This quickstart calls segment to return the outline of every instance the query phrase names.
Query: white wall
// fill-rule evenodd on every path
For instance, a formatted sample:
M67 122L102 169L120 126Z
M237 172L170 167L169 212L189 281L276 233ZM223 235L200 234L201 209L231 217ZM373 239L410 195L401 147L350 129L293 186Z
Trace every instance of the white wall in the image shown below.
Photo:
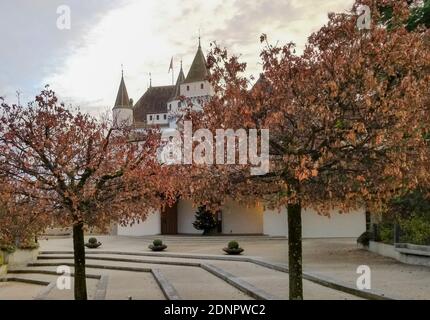
M145 221L138 224L134 224L133 226L129 226L125 227L118 225L118 235L129 236L140 236L153 235L157 235L161 234L161 217L160 212L161 211L157 210L153 213L148 215Z
M262 206L257 206L245 207L238 204L234 202L229 202L222 208L222 222L223 234L263 234L263 210Z
M329 217L319 215L313 210L308 209L302 212L303 238L324 238L347 237L357 237L366 231L366 227L365 210L363 209L343 214L339 214L337 211L333 211ZM288 234L287 213L284 207L280 212L277 210L265 210L264 215L264 234L275 236L287 236Z
M161 113L157 114L147 114L147 123L152 125L163 124L168 124L169 122L167 113ZM157 121L157 115L159 119ZM152 117L152 121L151 119Z
M113 111L113 116L114 124L118 126L125 124L126 125L132 125L133 123L133 110L130 108L114 108Z
M207 96L211 96L215 93L212 87L208 81L200 81L202 82L185 83L180 86L180 94L188 98L202 97ZM201 85L203 85L203 89L202 90Z
M233 202L228 202L222 209L222 222L223 234L263 234L263 207L245 207ZM186 200L180 200L178 204L178 234L201 234L203 231L196 230L192 224L195 220L195 214L197 209L193 207L191 202Z
M275 210L271 210L265 209L263 215L263 232L265 235L276 236L285 236L288 234L287 229L288 224L287 223L287 211L284 207L281 211Z
M178 234L202 234L203 231L199 230L196 230L192 224L195 220L195 216L197 209L192 206L192 202L187 200L179 200L177 210L178 214Z

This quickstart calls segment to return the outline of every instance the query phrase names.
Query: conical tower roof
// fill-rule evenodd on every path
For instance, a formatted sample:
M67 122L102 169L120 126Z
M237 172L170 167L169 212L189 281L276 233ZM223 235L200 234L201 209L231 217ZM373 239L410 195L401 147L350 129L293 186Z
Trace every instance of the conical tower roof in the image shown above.
M175 87L175 90L172 96L168 102L176 100L181 95L180 92L180 85L185 82L185 77L182 66L182 61L181 63L181 67L180 72L177 79Z
M184 83L188 83L204 81L208 79L209 73L206 62L206 60L201 47L200 40L199 41L199 46L197 52L190 69Z
M131 107L130 105L130 101L125 83L123 73L122 75L120 85L118 91L117 97L115 103L114 108L118 108Z

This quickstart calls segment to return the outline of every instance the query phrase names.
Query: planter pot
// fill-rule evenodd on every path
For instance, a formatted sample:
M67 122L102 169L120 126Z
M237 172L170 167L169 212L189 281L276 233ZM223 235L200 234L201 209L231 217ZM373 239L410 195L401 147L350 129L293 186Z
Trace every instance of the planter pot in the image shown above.
M230 255L240 255L244 250L245 249L239 248L236 249L224 248L223 251Z
M153 251L162 251L166 249L168 247L165 245L158 246L150 245L149 244L149 248Z
M96 242L98 243L86 243L85 246L90 249L96 249L102 245L100 242Z
M31 263L37 260L38 252L39 254L39 250L40 249L37 248L33 249L18 249L12 253L6 253L5 256L5 263L7 263L10 269L18 267L22 267L27 266L27 264Z
M218 229L216 228L215 228L208 230L204 230L202 234L202 236L212 236L219 235Z

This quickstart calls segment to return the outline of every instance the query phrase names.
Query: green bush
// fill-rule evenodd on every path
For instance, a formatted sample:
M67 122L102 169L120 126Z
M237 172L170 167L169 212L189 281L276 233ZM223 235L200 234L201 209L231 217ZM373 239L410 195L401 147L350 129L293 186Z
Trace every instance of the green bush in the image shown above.
M26 250L31 250L39 248L40 245L34 241L30 242L29 242L25 244L19 246L19 249Z
M239 243L236 241L230 241L228 244L228 248L231 249L239 249Z
M430 245L430 221L427 217L421 216L414 216L409 219L405 219L400 221L400 225L402 232L402 242L406 242L419 245Z
M155 239L153 242L153 245L157 247L160 246L164 245L163 244L163 241L159 239Z
M15 252L16 249L15 246L9 245L0 245L0 250L5 252L7 253L11 253Z
M394 240L394 228L393 224L389 223L384 223L386 224L380 224L379 227L379 237L381 242L389 244L392 244Z
M93 238L89 238L88 242L91 244L96 244L98 242L96 238L92 237Z
M216 229L218 225L217 216L207 209L206 206L202 206L198 208L198 210L195 215L195 219L196 219L193 223L194 228L198 230L203 230L203 235L208 235L214 232Z
M373 236L371 232L366 231L358 237L357 242L358 243L364 246L369 246L369 241L373 239Z

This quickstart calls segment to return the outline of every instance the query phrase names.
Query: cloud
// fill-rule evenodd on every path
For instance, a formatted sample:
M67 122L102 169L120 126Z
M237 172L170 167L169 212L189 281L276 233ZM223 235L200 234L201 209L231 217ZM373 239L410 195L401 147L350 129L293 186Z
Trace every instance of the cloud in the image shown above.
M0 21L1 43L2 49L0 53L2 68L0 78L0 95L15 96L15 90L23 90L23 95L29 98L41 88L40 81L52 72L68 58L73 53L75 49L85 45L81 37L102 19L105 13L113 8L113 2L106 0L49 0L39 1L15 0L13 1L0 1L0 7L1 17ZM72 26L70 30L58 30L56 23L58 17L57 8L61 5L68 5L71 9ZM116 1L117 6L124 1Z
M174 56L176 74L178 73L179 61L183 59L186 74L197 49L197 40L200 28L203 48L208 51L210 42L215 40L235 53L240 53L249 66L249 73L256 74L260 73L259 56L260 49L259 38L262 32L268 34L270 41L284 43L292 41L303 47L308 36L327 21L327 13L331 11L342 11L350 8L353 0L229 0L171 0L167 1L149 0L119 0L115 1L87 0L50 0L34 2L30 5L24 0L16 0L0 4L0 11L11 13L6 21L0 19L0 30L5 30L6 25L12 31L6 36L7 50L0 51L0 58L7 66L6 74L0 75L0 90L6 87L25 88L30 91L49 83L68 103L79 104L82 108L94 114L112 107L118 88L121 72L121 63L125 68L126 83L130 96L136 101L145 91L149 83L148 73L152 72L154 85L166 85L171 83L171 77L168 73L170 58ZM56 29L56 5L61 4L70 4L72 11L72 30L66 32Z

